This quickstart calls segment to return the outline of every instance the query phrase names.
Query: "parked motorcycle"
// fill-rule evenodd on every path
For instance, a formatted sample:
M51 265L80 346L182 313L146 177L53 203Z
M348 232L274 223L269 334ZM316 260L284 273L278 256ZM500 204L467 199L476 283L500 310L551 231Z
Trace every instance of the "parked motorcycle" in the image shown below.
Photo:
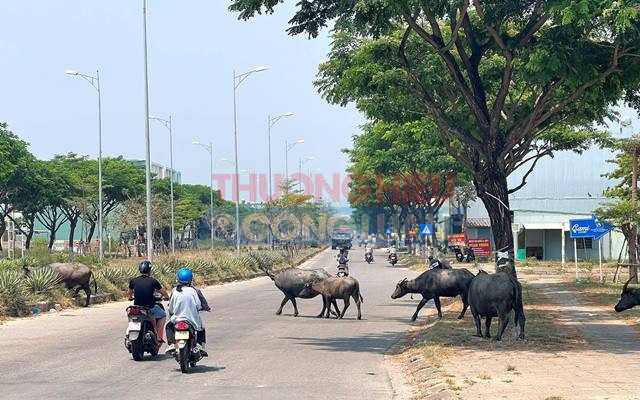
M397 254L393 253L389 255L389 262L390 262L392 266L396 266L395 265L398 261Z
M155 357L158 353L157 339L157 335L152 323L153 314L151 309L143 306L131 305L126 308L128 319L128 324L124 341L125 346L132 356L135 361L142 361L145 351ZM156 297L156 301L162 307L161 298Z
M466 248L464 254L462 251L459 247L455 247L456 259L459 262L466 262L470 263L475 261L475 255L472 249L469 247Z
M369 265L372 261L373 263L373 254L371 253L365 253L365 260Z
M187 321L178 321L174 323L175 331L175 339L179 349L173 354L180 367L182 373L186 373L190 367L192 368L196 366L197 362L202 359L202 355L199 346L197 346L197 335L194 327Z

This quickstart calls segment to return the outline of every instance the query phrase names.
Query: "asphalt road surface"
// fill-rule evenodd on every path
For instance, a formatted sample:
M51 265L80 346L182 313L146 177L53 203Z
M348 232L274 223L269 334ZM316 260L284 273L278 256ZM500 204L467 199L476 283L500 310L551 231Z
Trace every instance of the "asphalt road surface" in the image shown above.
M203 292L214 309L212 313L204 313L209 357L202 360L190 374L182 374L175 360L162 354L153 359L145 355L145 361L135 363L122 344L127 321L124 310L127 303L111 303L34 318L11 321L0 326L2 349L0 353L0 399L160 399L193 397L203 399L393 399L394 393L383 358L384 353L404 335L417 302L407 297L394 301L389 298L398 280L416 275L402 268L391 268L380 252L376 254L375 264L367 265L363 260L363 249L356 248L350 252L351 274L359 280L363 298L363 321L356 320L356 307L353 300L344 320L315 319L322 306L322 299L298 300L300 317L294 318L291 303L287 304L281 317L274 314L283 297L268 277L207 288ZM304 268L325 267L330 273L335 274L335 251L326 251L305 264Z

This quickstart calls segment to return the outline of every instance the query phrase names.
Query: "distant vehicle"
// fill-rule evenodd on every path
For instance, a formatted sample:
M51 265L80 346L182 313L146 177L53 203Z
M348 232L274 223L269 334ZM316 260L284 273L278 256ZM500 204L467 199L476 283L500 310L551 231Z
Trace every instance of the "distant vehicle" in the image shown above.
M352 238L353 238L351 230L348 228L335 228L332 233L331 240L331 248L336 249L341 247L351 249L352 245Z

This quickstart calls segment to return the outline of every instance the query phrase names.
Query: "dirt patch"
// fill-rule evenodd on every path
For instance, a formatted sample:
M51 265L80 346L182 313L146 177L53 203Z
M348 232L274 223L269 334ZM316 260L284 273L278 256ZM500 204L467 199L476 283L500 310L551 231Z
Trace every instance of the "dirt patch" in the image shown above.
M535 281L523 284L525 304L527 340L516 340L517 329L511 324L500 342L474 337L475 327L470 314L463 320L454 319L461 306L459 302L447 308L443 320L437 321L433 314L423 323L412 328L403 345L403 350L393 357L404 364L408 380L415 388L414 399L494 399L498 398L541 399L635 399L638 393L632 371L640 367L634 345L626 352L621 344L596 340L599 327L572 323L579 319L580 306L568 287ZM556 293L565 293L564 297L556 297ZM495 335L497 323L491 329ZM605 319L603 315L595 315L596 318ZM595 335L588 335L593 330Z

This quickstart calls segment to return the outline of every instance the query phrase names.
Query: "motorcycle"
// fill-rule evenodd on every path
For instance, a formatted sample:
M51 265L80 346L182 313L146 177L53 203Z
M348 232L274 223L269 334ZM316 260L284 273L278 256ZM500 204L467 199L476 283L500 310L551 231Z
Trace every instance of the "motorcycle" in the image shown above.
M337 270L338 268L337 276L340 277L346 277L349 275L348 260L346 257L340 257L338 263L338 265Z
M369 265L372 261L373 263L373 254L371 253L365 253L365 260Z
M142 361L145 351L154 357L158 354L157 335L152 323L153 314L151 309L147 307L134 305L131 305L126 308L128 319L128 324L124 340L125 348L131 353L134 361ZM161 299L156 296L156 302L162 306Z
M459 247L454 248L456 255L456 260L459 262L468 262L470 263L475 261L475 255L472 249L468 247L466 248L464 254Z
M393 253L389 255L389 262L390 262L392 266L396 266L395 265L398 261L397 254Z
M175 331L175 338L178 348L174 353L174 357L180 366L181 372L184 373L188 372L189 367L194 368L199 360L203 359L199 346L197 346L197 335L194 327L187 321L178 321L174 323Z

